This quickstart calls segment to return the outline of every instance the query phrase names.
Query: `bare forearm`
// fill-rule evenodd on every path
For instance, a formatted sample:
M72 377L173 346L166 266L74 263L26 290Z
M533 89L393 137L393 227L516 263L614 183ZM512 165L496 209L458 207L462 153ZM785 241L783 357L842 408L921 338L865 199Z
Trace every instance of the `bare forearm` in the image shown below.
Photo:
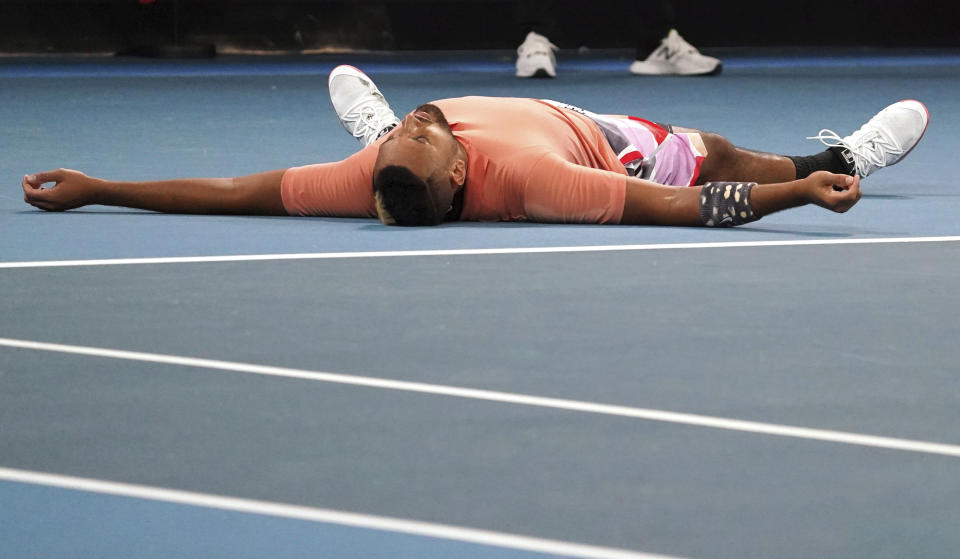
M701 226L699 210L699 188L689 188L660 185L646 180L627 177L626 196L621 224L644 225Z
M734 219L732 224L747 222L783 210L813 203L836 212L845 212L860 199L859 181L852 177L822 172L818 172L805 179L776 184L756 185L749 189L748 204L742 204L738 192L746 193L745 183L738 190L737 183L723 183L723 191L717 189L715 196L722 197L721 205L731 205L727 210L716 212L709 208L705 214L701 213L702 206L712 204L710 193L700 187L677 187L665 186L634 178L628 178L625 204L621 223L632 224L685 226L696 226L731 225L726 221L710 219L711 215L722 214L726 211L733 215L731 203L737 202L737 213L741 219ZM723 196L724 191L729 192L730 200Z
M122 182L91 178L95 187L94 203L135 208L170 213L221 214L255 214L278 215L284 214L279 188L282 171L274 171L246 177L228 178L198 178L137 182Z
M171 213L236 213L228 211L236 205L233 201L233 178L203 179L181 179L161 181L125 182L91 178L95 187L93 202L101 205L119 206Z
M753 210L758 218L783 210L803 206L810 203L805 186L800 180L783 183L758 185L753 187L751 191L750 202Z
M700 226L704 225L701 219L701 187L676 187L628 182L627 202L621 223L682 226ZM801 181L754 186L751 191L750 202L757 217L761 217L777 211L808 204Z

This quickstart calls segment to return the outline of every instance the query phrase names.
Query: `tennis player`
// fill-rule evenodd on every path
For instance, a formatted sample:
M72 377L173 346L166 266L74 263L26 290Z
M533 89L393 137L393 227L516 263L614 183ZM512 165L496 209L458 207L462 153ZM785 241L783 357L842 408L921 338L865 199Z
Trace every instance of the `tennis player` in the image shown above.
M843 213L860 200L860 179L901 160L920 141L930 119L926 107L916 100L899 101L884 109L857 131L843 138L827 129L816 137L831 147L815 155L790 157L741 149L719 135L624 116L600 115L555 101L509 98L467 97L428 102L398 120L371 79L356 68L341 65L332 72L329 81L334 108L345 128L366 146L344 160L232 178L125 182L107 181L64 168L23 177L24 200L41 210L62 211L90 204L122 206L165 212L366 217L397 225L434 225L447 221L523 221L558 223L647 224L687 226L731 226L743 224L784 209L812 204Z

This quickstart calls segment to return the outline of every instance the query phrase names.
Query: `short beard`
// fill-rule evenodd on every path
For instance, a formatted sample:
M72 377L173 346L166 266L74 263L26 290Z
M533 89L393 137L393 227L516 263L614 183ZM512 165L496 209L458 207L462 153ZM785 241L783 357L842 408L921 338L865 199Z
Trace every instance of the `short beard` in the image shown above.
M443 126L446 130L452 134L449 124L440 108L432 104L428 103L419 106L414 110L419 111L423 111L432 117L435 121Z

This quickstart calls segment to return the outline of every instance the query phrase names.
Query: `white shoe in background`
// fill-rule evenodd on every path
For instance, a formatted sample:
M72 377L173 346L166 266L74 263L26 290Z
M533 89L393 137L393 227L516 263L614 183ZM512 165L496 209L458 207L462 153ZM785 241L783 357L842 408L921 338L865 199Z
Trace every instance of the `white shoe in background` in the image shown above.
M549 41L546 37L535 32L531 31L527 35L524 41L517 49L518 56L516 64L516 76L526 78L534 77L541 78L552 78L556 76L556 59L554 53L558 48Z
M719 74L722 70L722 64L719 59L703 55L698 50L683 39L675 29L671 29L658 47L643 61L637 60L632 63L629 69L631 73L641 75L683 75L687 76Z

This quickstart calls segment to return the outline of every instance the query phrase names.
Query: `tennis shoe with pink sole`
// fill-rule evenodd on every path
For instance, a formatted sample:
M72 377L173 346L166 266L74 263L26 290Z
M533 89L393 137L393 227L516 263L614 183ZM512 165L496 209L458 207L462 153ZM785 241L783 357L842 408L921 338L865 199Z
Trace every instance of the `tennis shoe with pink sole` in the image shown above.
M385 98L371 79L359 69L349 65L341 65L333 69L329 75L328 86L331 102L342 126L364 146L369 145L391 130L400 122L389 106Z
M896 164L914 149L924 134L929 123L929 112L925 105L918 100L899 100L880 111L859 129L846 137L840 137L834 130L824 129L816 136L807 138L819 140L828 147L842 148L841 152L848 162L853 164L856 174L863 178L882 168Z

